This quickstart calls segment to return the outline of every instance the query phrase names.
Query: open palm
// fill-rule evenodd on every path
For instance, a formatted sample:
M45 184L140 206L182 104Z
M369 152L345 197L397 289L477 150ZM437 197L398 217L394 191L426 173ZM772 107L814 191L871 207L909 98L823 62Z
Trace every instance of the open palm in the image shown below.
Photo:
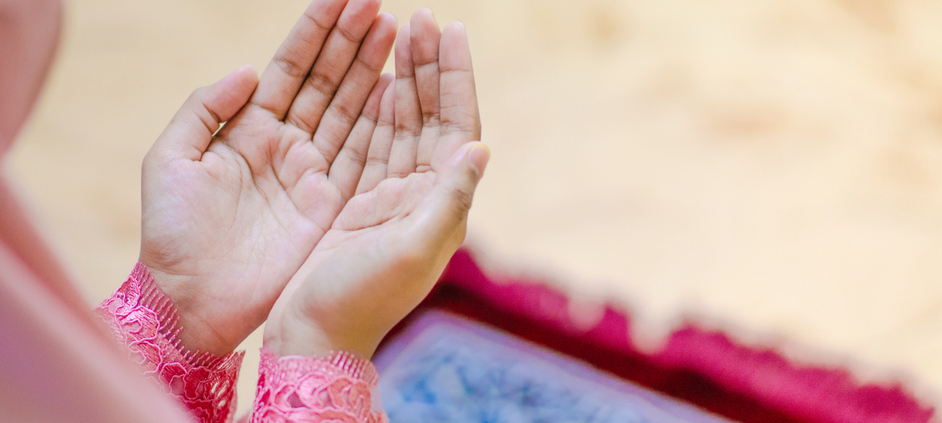
M265 343L277 354L322 354L330 350L353 350L369 357L384 334L423 299L464 237L467 214L475 187L482 174L489 155L480 140L480 128L470 53L462 24L450 24L441 32L428 9L418 11L400 33L396 46L396 81L382 96L379 119L369 149L368 160L354 197L350 199L276 303L266 326Z
M381 97L392 78L379 76L395 38L396 22L392 16L378 13L380 0L313 0L259 79L251 68L242 68L214 85L196 91L176 115L145 158L143 173L143 211L141 260L178 308L184 332L180 334L185 346L224 355L232 350L253 330L261 324L284 287L334 222L346 202L355 194L378 115Z

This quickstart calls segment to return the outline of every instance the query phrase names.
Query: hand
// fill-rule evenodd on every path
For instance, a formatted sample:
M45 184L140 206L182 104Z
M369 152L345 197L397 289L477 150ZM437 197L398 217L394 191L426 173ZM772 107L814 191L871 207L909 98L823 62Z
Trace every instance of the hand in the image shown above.
M222 355L230 352L250 333L262 323L288 280L294 275L355 191L365 162L382 93L392 80L379 75L393 45L397 23L391 15L378 13L381 0L313 0L259 79L250 67L240 69L214 85L196 90L174 117L146 156L143 166L142 243L140 261L149 267L155 280L177 306L183 331L180 338L185 346Z
M411 22L402 28L396 44L396 81L382 96L379 119L369 150L368 160L357 190L273 307L264 334L265 345L276 354L322 355L332 350L355 351L369 358L384 335L426 296L465 237L467 215L474 191L489 158L488 150L480 141L480 126L470 54L464 27L454 22L440 32L431 12L424 8L413 15Z

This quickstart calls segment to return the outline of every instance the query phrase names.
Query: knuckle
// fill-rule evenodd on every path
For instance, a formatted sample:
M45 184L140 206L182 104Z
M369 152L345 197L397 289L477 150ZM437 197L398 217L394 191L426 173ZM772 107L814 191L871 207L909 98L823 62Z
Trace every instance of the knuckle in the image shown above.
M351 107L352 105L346 103L341 101L333 104L330 106L336 114L339 119L347 126L351 127L355 124L359 117L358 113Z
M439 126L441 123L440 114L436 111L430 111L422 110L423 121L426 126Z
M383 67L383 63L376 65L370 63L366 60L359 54L355 58L355 63L357 66L361 66L367 70L371 73L379 74L382 73Z
M286 54L280 54L273 58L273 62L288 76L294 78L299 78L307 75L307 70L294 60L288 58Z
M465 188L455 188L452 192L452 210L458 220L463 220L466 216L473 203L473 191Z
M331 29L331 25L327 25L322 23L318 20L316 15L310 12L310 10L307 10L303 13L302 17L322 31L328 31Z
M337 25L335 28L338 34L342 37L347 41L351 43L358 44L360 43L361 39L358 37L347 28L342 25Z
M332 97L336 92L339 84L334 81L325 73L320 71L314 70L308 76L305 82L312 88L318 92L328 97Z
M345 148L340 151L347 156L351 162L353 162L357 167L362 169L367 163L368 159L365 153L356 149L350 148Z
M395 123L395 131L398 139L416 139L420 137L422 132L422 125L411 122L405 122L397 120Z
M365 162L365 166L379 166L377 165L385 166L387 165L388 159L385 157L375 156L371 155L367 157Z

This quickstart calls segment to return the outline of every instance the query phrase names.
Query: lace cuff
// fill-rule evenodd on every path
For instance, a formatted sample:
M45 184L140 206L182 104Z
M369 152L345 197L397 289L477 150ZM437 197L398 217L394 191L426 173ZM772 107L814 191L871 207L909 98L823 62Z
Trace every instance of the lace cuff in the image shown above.
M346 352L333 352L325 358L302 356L288 356L276 357L268 350L262 347L258 387L251 423L309 422L386 423L388 419L383 411L374 411L372 392L378 381L377 369L367 360L359 359Z
M96 310L110 327L116 338L127 347L133 358L144 366L145 373L157 379L174 397L178 398L201 423L220 423L231 421L235 408L235 384L244 353L236 352L223 356L216 356L208 352L193 351L180 345L178 319L175 307L154 282L146 267L138 263L126 282Z

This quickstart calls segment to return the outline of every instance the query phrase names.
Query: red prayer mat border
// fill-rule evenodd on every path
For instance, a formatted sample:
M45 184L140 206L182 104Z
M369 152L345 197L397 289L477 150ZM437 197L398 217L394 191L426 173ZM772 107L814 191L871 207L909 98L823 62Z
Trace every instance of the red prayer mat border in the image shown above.
M437 286L418 308L385 338L390 339L411 323L412 317L428 309L442 309L501 329L524 339L576 358L631 382L684 401L724 417L745 423L920 423L933 421L934 408L921 403L899 383L887 385L860 384L847 369L801 365L793 363L774 350L740 345L722 331L708 330L687 324L672 332L663 348L655 354L644 354L633 345L630 333L630 316L607 306L600 321L588 331L573 322L568 311L569 297L538 280L503 280L498 284L484 273L466 249L461 249L453 257Z

